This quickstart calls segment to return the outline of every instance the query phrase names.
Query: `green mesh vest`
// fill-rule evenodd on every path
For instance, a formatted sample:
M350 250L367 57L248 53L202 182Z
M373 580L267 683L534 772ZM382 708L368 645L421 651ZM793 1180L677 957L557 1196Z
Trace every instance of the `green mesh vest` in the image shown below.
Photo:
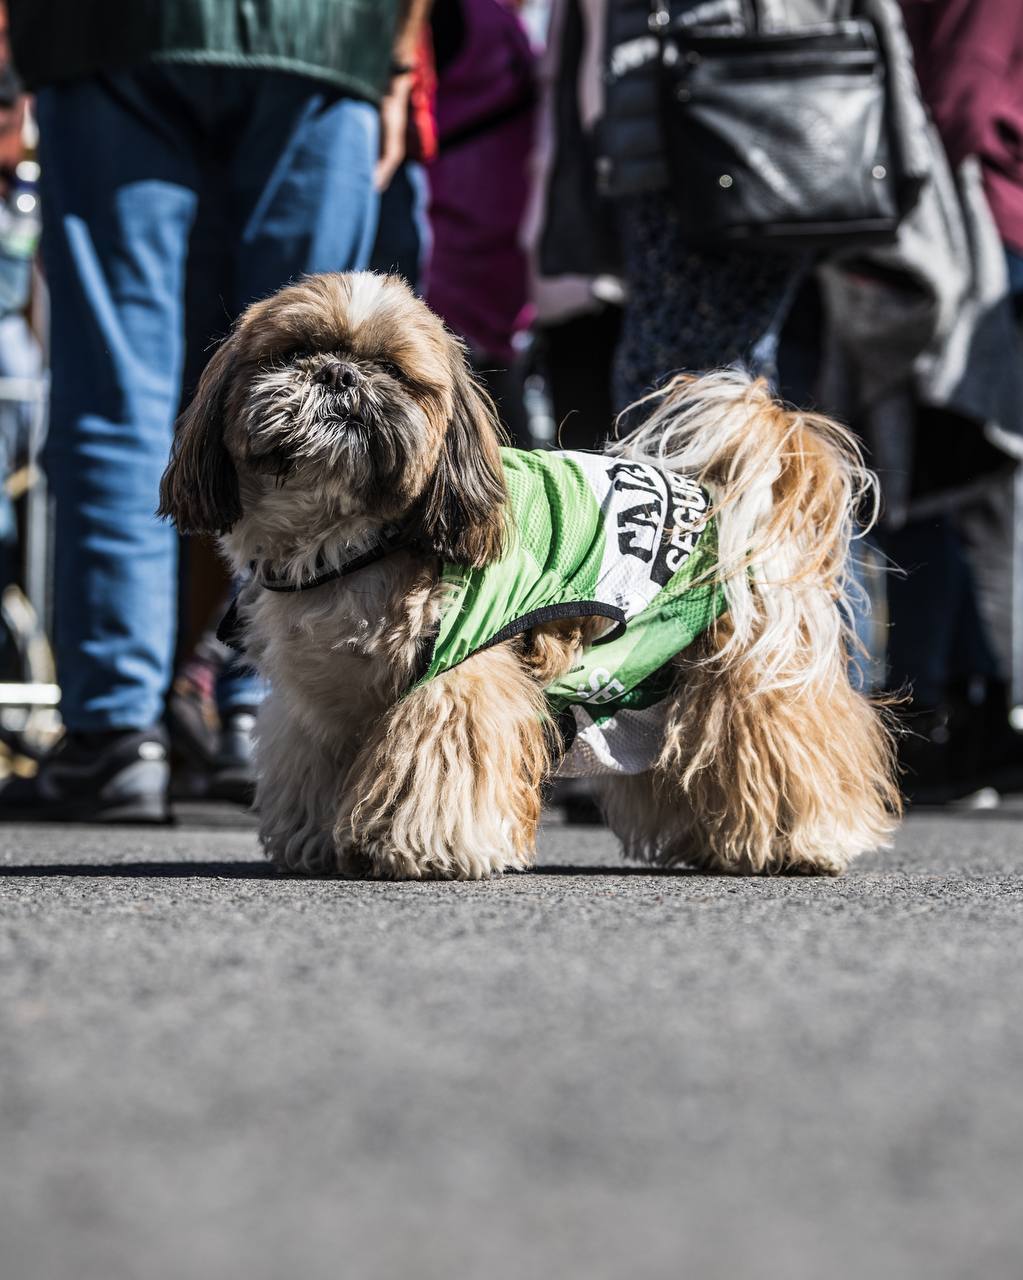
M523 451L502 449L509 501L508 550L498 563L476 571L445 563L442 577L448 589L440 624L423 680L435 677L480 650L559 617L598 616L608 619L607 629L572 670L546 689L551 710L569 729L571 745L561 769L562 776L641 772L651 767L659 746L664 715L658 709L670 685L669 661L709 627L725 607L723 594L713 579L716 544L707 493L690 478L626 459L578 452Z

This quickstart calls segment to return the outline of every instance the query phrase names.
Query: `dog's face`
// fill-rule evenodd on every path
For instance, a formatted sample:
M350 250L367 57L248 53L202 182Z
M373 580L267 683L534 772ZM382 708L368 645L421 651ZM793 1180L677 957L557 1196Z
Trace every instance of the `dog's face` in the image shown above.
M416 535L448 560L480 567L501 554L504 486L493 407L471 379L461 345L400 279L365 273L315 275L249 307L212 358L180 423L174 451L161 485L160 515L171 516L184 533L224 533L244 526L248 543L258 543L260 528L315 539L334 524L361 517L414 524Z

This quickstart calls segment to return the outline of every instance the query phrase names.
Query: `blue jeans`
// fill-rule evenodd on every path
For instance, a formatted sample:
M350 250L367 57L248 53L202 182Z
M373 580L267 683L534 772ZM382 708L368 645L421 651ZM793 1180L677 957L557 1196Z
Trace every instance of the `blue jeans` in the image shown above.
M180 399L191 390L210 345L248 303L304 272L358 268L368 263L377 217L372 171L378 148L377 110L302 77L221 67L154 65L43 89L37 99L42 170L43 252L52 300L52 402L45 464L56 501L55 640L64 722L74 731L147 726L159 720L172 673L177 615L177 533L153 517ZM238 672L223 688L223 707L258 701L260 689L251 673Z
M380 201L379 219L370 266L373 271L402 275L414 290L422 292L431 245L431 230L429 220L429 190L425 167L417 161L408 160L399 166Z

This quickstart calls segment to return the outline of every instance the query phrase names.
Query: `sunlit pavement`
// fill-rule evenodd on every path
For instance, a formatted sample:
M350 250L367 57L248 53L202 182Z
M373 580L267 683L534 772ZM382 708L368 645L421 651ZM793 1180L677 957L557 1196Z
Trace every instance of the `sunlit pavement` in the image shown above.
M261 862L251 827L224 811L197 810L172 831L0 827L0 1272L5 1280L279 1280L632 1278L1017 1277L1023 1204L1023 803L985 814L914 816L890 854L865 860L846 879L740 880L622 870L613 840L600 829L548 825L536 873L484 884L384 884L276 879Z

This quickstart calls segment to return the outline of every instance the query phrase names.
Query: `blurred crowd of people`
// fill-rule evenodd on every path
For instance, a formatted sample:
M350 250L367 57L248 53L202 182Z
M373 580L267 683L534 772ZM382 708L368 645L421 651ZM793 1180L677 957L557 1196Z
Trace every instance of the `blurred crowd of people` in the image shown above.
M740 362L765 374L788 400L837 415L856 429L882 482L882 512L854 567L864 584L862 681L897 696L906 789L918 802L991 802L998 791L1023 789L1023 399L1023 6L1013 0L471 0L267 0L257 8L237 0L7 0L11 37L0 79L0 377L40 378L47 349L51 408L43 463L53 501L52 630L64 733L57 747L0 794L0 813L51 818L166 820L171 783L191 793L246 800L251 792L251 734L262 690L257 677L215 639L216 622L230 591L209 548L186 544L153 514L176 419L214 346L245 306L304 272L368 269L400 272L465 342L514 442L523 447L599 448L621 413L671 374ZM922 157L918 192L894 238L786 246L692 239L686 183L668 173L661 25L741 37L750 26L774 35L865 15L876 23L904 97L904 143ZM25 462L25 422L15 399L0 402L0 462L9 480ZM11 483L0 497L3 586L19 577ZM32 273L50 303L46 335L30 326ZM32 266L42 210L41 262Z

